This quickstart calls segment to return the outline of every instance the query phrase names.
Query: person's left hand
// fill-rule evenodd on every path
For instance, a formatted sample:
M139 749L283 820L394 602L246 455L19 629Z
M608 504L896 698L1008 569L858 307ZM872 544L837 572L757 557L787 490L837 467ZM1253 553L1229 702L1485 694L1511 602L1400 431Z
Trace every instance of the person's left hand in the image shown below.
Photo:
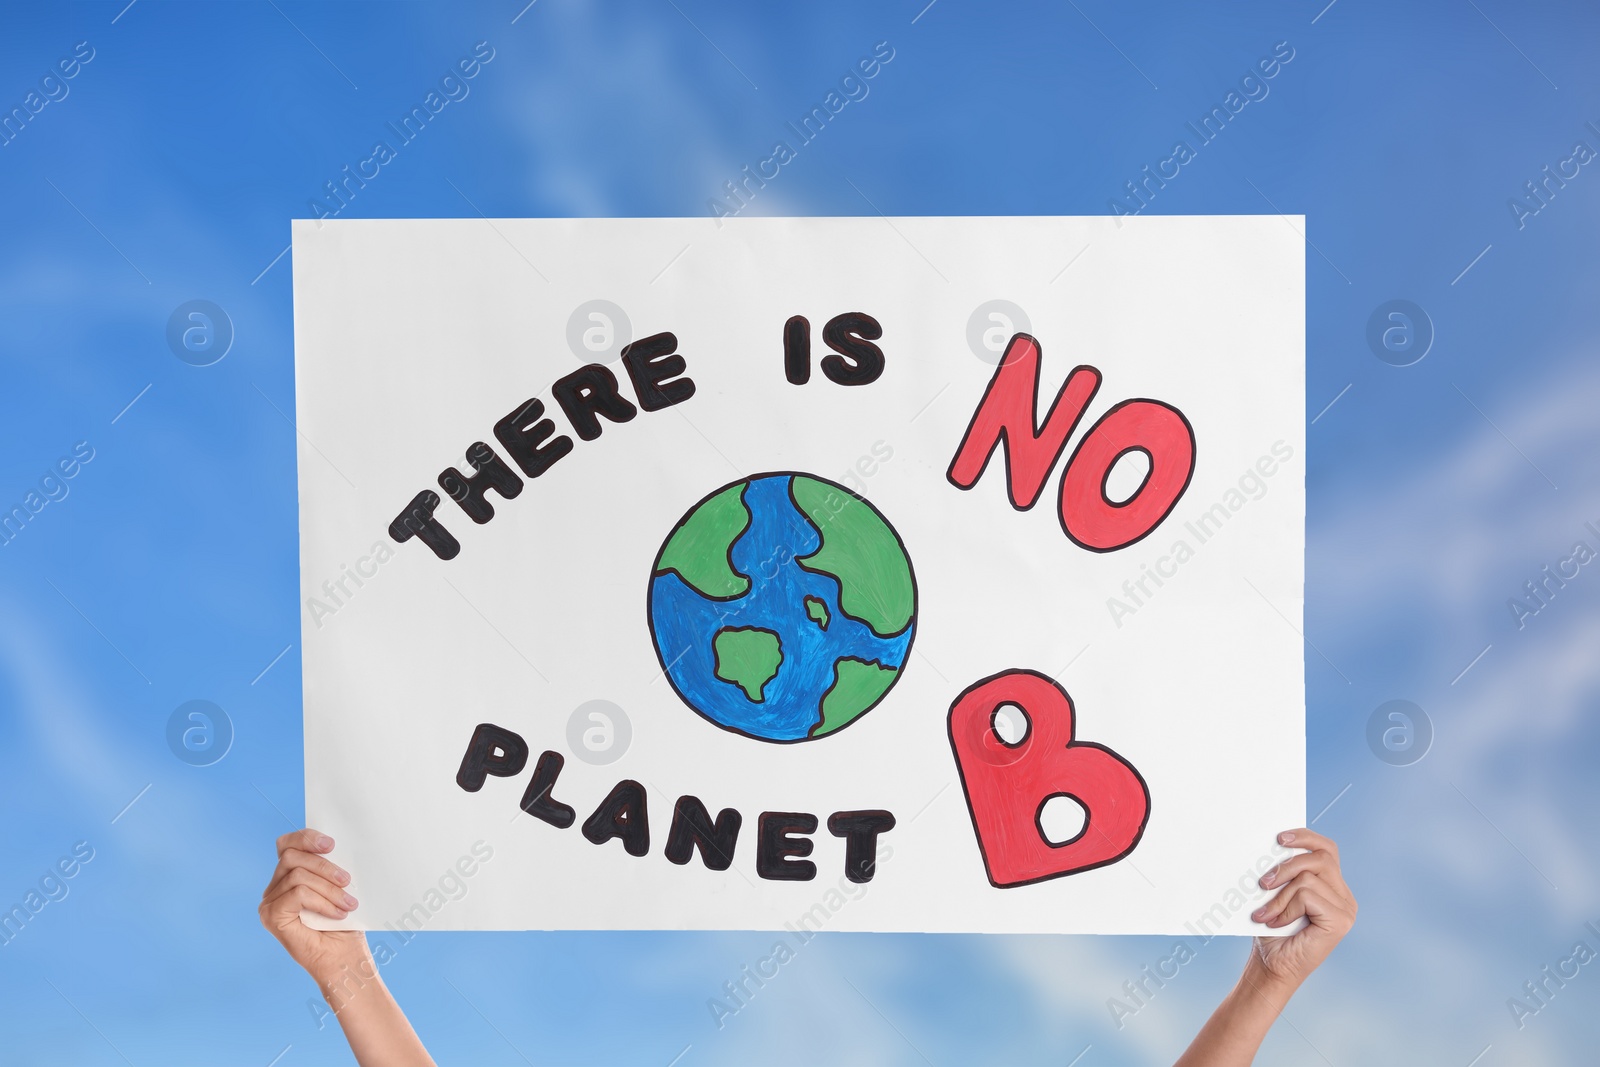
M1352 927L1358 910L1357 902L1342 877L1336 843L1306 828L1279 833L1278 840L1282 845L1311 850L1282 862L1262 876L1258 884L1265 888L1279 887L1277 893L1250 916L1271 928L1284 927L1303 917L1308 921L1304 929L1285 937L1255 938L1253 958L1267 978L1297 987L1327 956Z
M303 829L280 837L277 842L278 863L257 910L263 925L319 984L327 985L344 968L367 959L367 947L363 931L319 931L304 924L301 917L302 909L336 920L345 919L358 903L346 890L351 876L326 857L333 847L333 840L313 829Z

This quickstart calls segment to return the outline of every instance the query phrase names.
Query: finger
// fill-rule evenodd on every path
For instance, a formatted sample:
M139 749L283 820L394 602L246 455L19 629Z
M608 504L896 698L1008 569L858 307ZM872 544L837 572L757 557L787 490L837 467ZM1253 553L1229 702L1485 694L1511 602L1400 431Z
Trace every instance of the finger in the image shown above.
M294 870L306 870L340 887L349 886L351 879L350 874L327 859L291 849L287 851L274 871L263 894L263 898L270 897Z
M278 837L276 844L277 852L281 855L286 849L296 848L306 852L325 853L333 850L334 842L332 838L313 829L306 828Z
M1319 884L1309 884L1295 893L1281 912L1265 924L1274 929L1288 925L1304 916L1315 927L1327 930L1342 926L1347 929L1349 924L1343 920L1342 913L1334 902L1328 898Z
M346 886L350 884L351 878L347 871L322 856L311 854L295 848L291 848L284 851L263 896L271 894L277 885L292 871L298 869L305 869L339 886Z
M1284 861L1272 884L1281 886L1301 870L1316 870L1323 879L1332 893L1354 909L1355 897L1343 878L1338 847L1332 840L1311 830L1303 828L1284 832L1278 836L1280 844L1310 850ZM1289 864L1296 864L1290 869Z
M1302 872L1291 879L1280 888L1275 895L1252 914L1252 919L1273 926L1273 921L1289 908L1295 896L1308 885L1320 883L1317 875L1312 872Z
M1262 875L1258 883L1263 889L1286 883L1302 872L1309 871L1328 877L1337 877L1337 863L1331 855L1322 851L1315 851L1295 855L1281 862Z
M1314 832L1307 828L1298 828L1280 833L1277 839L1279 844L1313 851L1321 851L1330 854L1336 864L1339 860L1338 846L1332 840Z
M288 873L280 884L278 890L268 896L269 901L293 888L303 886L312 890L324 898L331 906L347 911L353 911L358 905L357 899L339 886L303 868L296 868Z
M300 912L306 910L330 919L341 920L348 916L348 911L334 905L308 886L299 885L290 888L280 895L262 904L263 919L269 926L282 927L298 921Z
M1342 898L1316 873L1304 872L1288 882L1275 898L1251 916L1271 928L1286 925L1303 915L1309 916L1317 925L1329 928L1340 927L1347 931L1353 924L1356 907L1354 901ZM1320 902L1320 907L1307 906L1307 898Z

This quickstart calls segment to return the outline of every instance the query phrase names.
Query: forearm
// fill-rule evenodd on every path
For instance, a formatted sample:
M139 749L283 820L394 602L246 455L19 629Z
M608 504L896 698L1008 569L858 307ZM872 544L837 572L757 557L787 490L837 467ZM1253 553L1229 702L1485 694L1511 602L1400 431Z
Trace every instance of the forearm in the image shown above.
M384 983L370 954L325 968L316 977L319 988L338 1020L360 1067L435 1067L434 1062Z
M1174 1067L1249 1067L1265 1036L1289 1000L1298 984L1268 974L1259 964L1253 952L1251 959L1235 987L1217 1008L1186 1051L1176 1063Z

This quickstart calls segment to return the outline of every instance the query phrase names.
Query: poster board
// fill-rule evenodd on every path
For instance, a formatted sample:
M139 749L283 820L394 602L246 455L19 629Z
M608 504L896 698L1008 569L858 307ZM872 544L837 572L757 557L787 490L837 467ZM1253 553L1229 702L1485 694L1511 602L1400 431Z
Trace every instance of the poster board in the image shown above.
M947 932L1260 933L1243 905L1278 830L1303 824L1304 220L1241 217L866 218L296 221L293 229L307 819L334 838L363 908L342 925L382 929L804 929Z

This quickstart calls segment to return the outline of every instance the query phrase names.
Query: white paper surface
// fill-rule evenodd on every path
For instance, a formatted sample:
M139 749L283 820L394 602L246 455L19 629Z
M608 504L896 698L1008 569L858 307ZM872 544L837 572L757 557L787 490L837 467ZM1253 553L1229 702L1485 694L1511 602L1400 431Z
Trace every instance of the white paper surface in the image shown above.
M1268 217L790 219L308 221L293 224L307 806L309 824L332 835L363 906L345 925L379 929L784 929L905 931L1247 933L1275 832L1304 824L1303 586L1304 348L1303 220ZM708 493L762 472L806 472L858 492L895 530L915 572L913 644L882 702L828 736L777 744L720 727L687 705L655 650L647 607L656 558L674 525ZM1077 739L1114 750L1148 785L1149 817L1131 853L1106 865L1002 889L991 882L947 728L953 701L980 679L1020 668L1053 677L1075 705ZM1089 551L1067 538L1056 510L1063 467L1095 420L1127 398L1151 398L1181 411L1193 430L1196 457L1189 486L1154 532L1120 551ZM996 299L1021 308L1040 347L1039 420L1074 366L1096 367L1101 385L1031 509L1009 503L1003 445L969 491L945 477L996 369L968 344L973 312ZM632 339L673 332L695 395L579 440L551 385L585 365L567 341L573 311L598 299L624 310ZM664 858L675 802L684 794L743 815L730 868ZM823 372L825 323L849 311L881 323L882 376L867 385L838 385ZM763 811L816 815L812 880L772 880L757 873L757 837ZM495 517L476 525L437 482L484 441L524 483L515 500L488 493ZM536 479L519 472L493 426L532 397L574 448ZM619 838L591 844L581 826L622 779L647 791L648 853L630 856ZM479 723L516 733L530 752L522 773L463 790L456 778ZM833 812L889 811L869 883L845 878L845 841L826 829ZM427 488L460 553L442 560L417 537L396 544L388 527ZM543 751L565 758L551 795L577 813L565 830L521 811L519 803ZM571 741L568 720L591 700L621 708L628 736L622 756L603 764L585 744L606 741L606 720L583 718ZM785 380L784 323L797 314L811 322L811 380ZM607 366L635 407L640 399L614 351ZM605 348L606 321L586 319L590 344ZM1007 336L1021 323L979 318Z

